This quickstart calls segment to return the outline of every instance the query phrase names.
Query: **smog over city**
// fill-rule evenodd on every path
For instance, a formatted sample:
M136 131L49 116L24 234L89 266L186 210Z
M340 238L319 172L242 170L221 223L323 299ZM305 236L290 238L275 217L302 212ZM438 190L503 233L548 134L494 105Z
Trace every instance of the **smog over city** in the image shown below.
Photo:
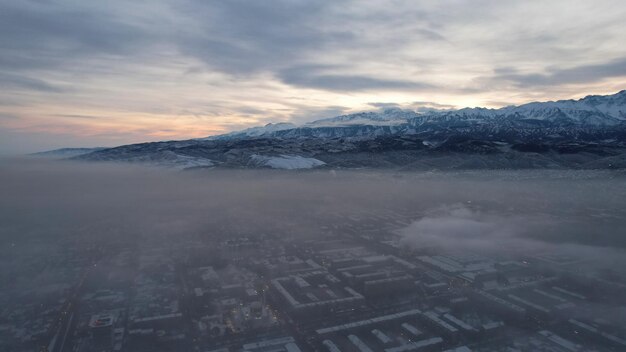
M3 326L18 323L14 332L32 333L45 324L60 329L67 345L85 339L93 346L104 341L89 332L93 314L125 322L130 350L157 348L179 350L200 346L245 345L249 339L271 341L288 336L303 350L319 348L318 330L396 311L445 309L471 322L507 322L494 336L507 336L521 344L534 329L567 329L573 322L598 321L619 331L626 316L623 288L625 278L626 174L618 170L478 170L417 172L381 170L226 170L202 169L183 171L133 165L22 158L4 159L1 167L2 297L5 308ZM364 296L363 301L319 305L303 315L274 287L279 282L320 273L346 282L322 284L337 295L347 286ZM407 322L434 338L440 336L436 326L418 315L414 317L397 317L398 328L385 324L387 335L409 340L401 325ZM549 314L522 318L477 295L478 291L516 297L510 301L531 314L533 309ZM461 343L500 349L498 341L472 335L432 341L434 345ZM147 317L154 317L160 330L182 338L171 340L149 338ZM73 315L69 321L58 323L50 299ZM298 295L318 303L326 293L319 290ZM27 346L23 340L2 338L6 346ZM590 343L599 350L613 350L600 341ZM381 343L368 329L363 340ZM65 336L65 328L90 335ZM339 333L335 345L351 343ZM257 317L249 317L251 305L260 310ZM473 303L450 303L463 297ZM103 342L117 342L113 334ZM393 279L378 286L376 280ZM360 275L373 280L351 278ZM238 302L233 309L228 300Z
M615 0L581 1L473 1L179 0L124 1L0 0L0 352L545 352L626 352L626 20L626 2Z

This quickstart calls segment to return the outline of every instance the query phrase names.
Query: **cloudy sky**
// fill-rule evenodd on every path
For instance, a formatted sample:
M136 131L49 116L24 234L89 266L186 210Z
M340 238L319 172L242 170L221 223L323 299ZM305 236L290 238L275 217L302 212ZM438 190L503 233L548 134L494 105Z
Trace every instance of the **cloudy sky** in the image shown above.
M202 137L270 122L288 121L300 122L394 104L408 108L481 106L495 107L532 101L582 97L589 94L610 94L626 88L626 4L623 0L605 1L447 1L340 1L148 0L120 1L51 0L0 0L0 153L19 153L66 146L110 146L135 142Z

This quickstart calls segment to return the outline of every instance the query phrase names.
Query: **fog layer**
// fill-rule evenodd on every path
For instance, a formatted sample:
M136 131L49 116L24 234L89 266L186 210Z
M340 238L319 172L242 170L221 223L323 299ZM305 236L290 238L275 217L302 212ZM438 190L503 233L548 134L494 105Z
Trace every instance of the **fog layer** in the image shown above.
M27 306L71 289L79 280L85 267L100 265L91 280L107 282L114 276L130 285L141 268L114 264L125 255L147 258L157 254L178 264L215 265L229 261L228 255L220 250L229 241L243 239L266 247L274 242L307 250L312 240L361 239L394 245L410 259L412 255L467 252L494 255L502 260L513 258L532 261L564 254L569 264L558 269L611 282L624 281L626 262L626 177L623 173L608 171L502 171L403 173L367 170L290 172L269 170L201 170L177 172L154 168L27 159L0 160L0 284L3 288L0 303L7 308L19 303ZM603 304L591 311L618 322L625 317L620 305ZM590 312L581 310L578 316L586 316ZM94 282L89 287L100 287Z
M293 236L313 236L324 221L340 221L341 217L363 212L380 212L397 211L416 221L403 233L419 232L424 240L435 241L443 237L467 237L471 240L527 237L539 242L573 243L620 248L626 247L626 239L621 230L626 221L626 178L622 173L585 171L487 171L448 173L398 173L367 171L295 172L236 170L228 171L209 170L181 172L127 166L16 159L0 161L0 231L3 245L31 240L55 240L106 241L118 236L146 240L158 238L174 241L181 236L201 236L219 231L211 225L219 224L219 228L249 233L290 229Z

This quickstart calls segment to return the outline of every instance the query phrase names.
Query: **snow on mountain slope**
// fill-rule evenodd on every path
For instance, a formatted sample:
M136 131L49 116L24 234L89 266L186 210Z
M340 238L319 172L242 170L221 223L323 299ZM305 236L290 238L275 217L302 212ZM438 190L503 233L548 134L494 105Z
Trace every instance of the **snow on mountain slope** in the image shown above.
M209 140L213 139L234 138L257 137L279 131L296 128L297 126L291 123L286 123L270 123L264 126L254 127L221 135L205 137L198 140Z
M288 123L271 124L213 137L206 139L219 139L257 137L297 138L302 137L355 137L362 138L399 133L410 133L421 126L439 128L448 128L452 127L490 125L494 128L509 127L523 127L541 122L543 127L559 127L578 126L585 127L614 126L626 123L626 89L613 95L601 96L590 96L577 100L566 100L530 103L519 106L511 106L498 109L476 108L465 108L457 110L435 110L425 113L395 108L344 115L309 122L299 126ZM521 123L523 126L514 126Z
M250 163L256 166L263 166L278 169L286 169L290 170L299 169L308 169L324 165L323 161L313 158L308 158L296 155L267 156L255 154L250 157Z
M626 89L615 94L605 96L593 95L577 100L565 100L542 102L535 102L521 105L515 110L531 110L554 109L558 109L566 111L579 110L593 112L618 119L626 120Z
M582 99L528 104L497 109L469 108L421 113L409 110L391 109L358 113L319 120L297 126L289 123L270 124L224 135L194 140L143 143L102 150L75 157L79 160L133 162L177 168L206 167L240 168L263 167L286 169L306 169L325 165L333 167L427 167L446 168L451 163L463 168L532 167L584 167L592 165L610 168L624 168L622 155L626 155L626 90L610 96L589 96Z
M411 110L405 110L397 108L391 108L376 112L363 112L313 121L305 124L304 127L336 127L358 125L371 125L375 126L379 125L390 126L406 123L408 119L419 116L416 112Z
M149 165L168 168L177 170L181 170L193 168L202 168L215 166L215 162L209 159L199 157L195 157L186 155L182 155L172 151L164 151L154 155L150 155L144 158L130 159L131 162L141 162Z
M136 146L130 150L122 151L125 147L103 150L101 154L97 152L88 155L86 154L74 157L78 159L109 162L118 162L133 163L179 170L194 168L209 167L219 164L208 158L197 156L186 155L178 152L179 149L173 141L170 149L146 150Z
M504 113L521 115L525 119L569 122L580 125L605 126L615 125L626 121L626 89L613 95L603 96L590 96L577 100L566 100L543 102L535 102L526 104L516 107L509 107L501 109Z

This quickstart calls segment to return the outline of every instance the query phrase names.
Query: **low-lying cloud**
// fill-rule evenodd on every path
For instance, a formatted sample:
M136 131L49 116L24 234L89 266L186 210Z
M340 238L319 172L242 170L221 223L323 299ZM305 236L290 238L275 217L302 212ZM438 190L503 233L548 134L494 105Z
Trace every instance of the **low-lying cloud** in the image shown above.
M469 203L461 204L456 203L429 210L424 216L397 232L402 236L401 243L412 248L433 248L445 252L472 252L502 255L510 254L528 256L543 253L557 253L570 256L579 260L589 261L587 268L598 266L606 268L618 268L626 265L626 258L624 258L624 249L617 246L593 245L587 242L583 236L593 236L593 232L581 233L581 224L570 218L532 212L512 214L494 209L481 209L473 206Z
M457 204L432 210L427 215L413 223L401 231L404 241L410 245L422 245L456 249L483 249L487 248L494 249L505 242L509 243L521 232L519 227L520 219L516 217L508 217L486 214L474 210L462 204Z

